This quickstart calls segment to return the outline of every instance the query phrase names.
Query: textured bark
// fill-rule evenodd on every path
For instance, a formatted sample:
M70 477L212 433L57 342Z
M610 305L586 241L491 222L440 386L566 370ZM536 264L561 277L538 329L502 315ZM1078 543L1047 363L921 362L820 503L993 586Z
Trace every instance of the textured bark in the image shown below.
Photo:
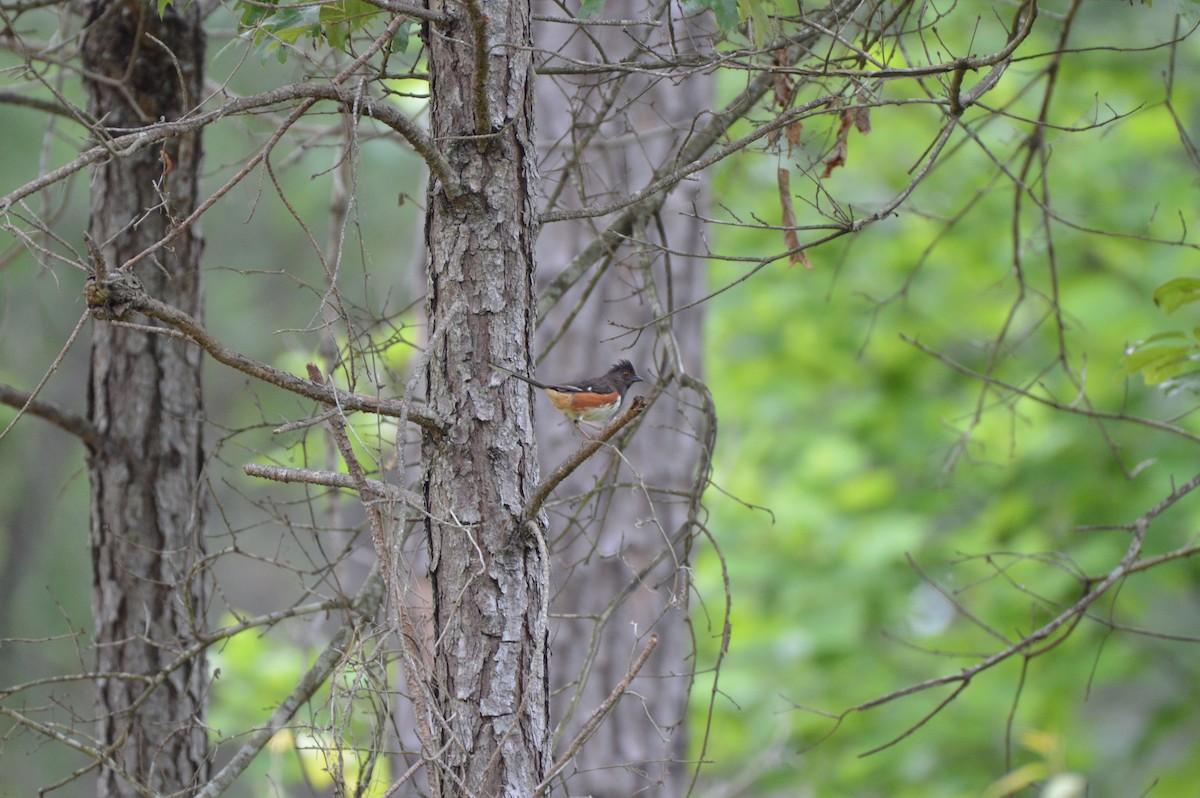
M89 394L89 414L100 435L89 455L92 500L91 541L95 569L93 607L98 671L160 675L204 626L207 575L199 564L203 555L202 412L199 350L177 339L98 322L94 326ZM201 86L204 45L197 3L176 4L160 19L152 5L116 0L95 0L83 49L84 69L116 83L85 78L93 117L101 121L96 135L178 117L196 105ZM163 794L186 794L208 775L208 754L204 715L206 663L200 655L185 662L147 695L145 681L111 677L98 680L98 735L101 746L112 746L116 767L100 767L98 796L143 795L138 786ZM164 146L109 159L92 171L90 232L111 271L162 238L195 207L201 149L198 135L170 138ZM135 270L148 293L193 315L200 316L200 237L192 228Z
M697 471L700 449L693 435L700 425L676 382L648 413L625 453L636 474L611 457L598 457L570 477L556 495L589 497L587 506L571 502L551 518L554 581L553 618L552 718L558 724L556 757L622 678L652 632L661 641L626 695L575 758L566 793L609 798L682 795L686 789L688 739L685 719L694 664L687 603L688 505L677 495L597 487L637 479L651 488L688 492ZM698 75L679 82L634 76L619 85L608 76L574 78L570 89L540 78L537 93L547 195L566 182L557 207L579 207L618 198L637 190L678 151L697 116L712 107L712 77ZM654 279L661 303L678 307L702 298L707 283L704 261L676 255L667 260L652 244L689 252L702 240L702 225L692 211L703 208L705 189L699 180L676 187L660 211L661 229L652 221L636 236L652 245L621 247L565 334L537 370L541 378L553 381L602 371L618 357L629 357L648 382L678 377L658 370L671 361L659 336L648 334L629 352L620 348L634 339L611 340L624 325L644 324L656 315L644 290L647 277ZM593 62L598 57L590 42L597 41L615 61L632 49L628 34L665 38L664 30L597 28L585 38L564 25L542 24L536 38L542 48ZM537 247L543 276L547 281L607 223L604 219L550 224L542 230ZM549 467L563 460L580 442L558 414L542 404L538 421L541 462ZM687 373L700 377L703 351L702 310L698 307L672 317L671 326ZM539 347L547 346L585 295L582 284L566 294L538 330ZM641 19L654 12L637 0L607 0L603 17ZM704 19L675 20L675 39L684 50L691 35L705 35ZM664 546L672 549L620 605L607 610L645 565L664 553ZM611 116L581 155L579 147L595 114L605 109Z
M430 779L435 796L529 796L549 766L544 562L536 536L516 522L538 478L529 387L489 368L489 361L519 371L527 370L534 318L534 259L536 166L533 161L528 4L522 0L490 0L464 10L458 3L432 4L455 17L454 23L429 27L428 51L431 80L431 131L446 153L463 195L452 201L440 180L429 187L427 220L428 262L427 318L432 349L427 374L429 408L448 425L445 435L425 435L423 485L429 514L426 524L434 593L434 651L435 743ZM487 38L486 56L480 59L479 38ZM486 61L486 83L479 79Z

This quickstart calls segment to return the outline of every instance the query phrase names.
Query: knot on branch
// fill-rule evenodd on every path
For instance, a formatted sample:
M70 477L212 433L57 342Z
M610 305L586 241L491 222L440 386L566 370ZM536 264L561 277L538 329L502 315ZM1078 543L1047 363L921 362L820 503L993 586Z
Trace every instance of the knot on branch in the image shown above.
M117 270L100 276L89 277L84 286L84 297L89 311L94 318L102 320L127 320L130 310L139 308L146 296L139 279L130 271L121 271Z

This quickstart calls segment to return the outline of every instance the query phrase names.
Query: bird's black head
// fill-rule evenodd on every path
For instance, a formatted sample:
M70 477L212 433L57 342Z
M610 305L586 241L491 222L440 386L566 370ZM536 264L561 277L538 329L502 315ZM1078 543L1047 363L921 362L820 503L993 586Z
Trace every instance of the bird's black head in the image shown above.
M610 370L610 374L619 378L629 384L640 381L644 381L642 377L637 374L631 362L625 358L615 363Z

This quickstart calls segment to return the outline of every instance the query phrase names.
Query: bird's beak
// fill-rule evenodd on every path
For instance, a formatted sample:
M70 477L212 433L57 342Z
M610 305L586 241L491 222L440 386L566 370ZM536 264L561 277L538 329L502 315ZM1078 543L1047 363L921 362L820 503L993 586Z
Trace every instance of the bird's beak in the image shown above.
M634 382L644 381L644 380L641 376L634 374L633 381Z

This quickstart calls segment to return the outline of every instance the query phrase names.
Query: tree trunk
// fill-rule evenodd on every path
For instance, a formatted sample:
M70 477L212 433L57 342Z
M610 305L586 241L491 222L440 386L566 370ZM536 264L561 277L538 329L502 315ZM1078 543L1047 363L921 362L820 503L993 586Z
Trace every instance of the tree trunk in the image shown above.
M704 231L695 211L704 208L706 175L677 187L665 201L658 220L633 236L644 244L622 247L564 296L539 328L539 343L546 348L569 320L572 326L537 369L541 378L557 382L604 371L617 357L630 357L648 383L661 382L667 389L646 416L624 454L631 470L615 457L599 455L560 485L556 497L584 496L589 506L569 501L551 519L554 582L552 695L558 753L625 675L651 633L661 640L622 700L575 758L567 793L605 798L682 795L686 787L688 738L685 718L695 662L688 613L689 506L679 496L691 491L702 453L695 434L703 425L674 368L676 346L687 374L700 378L703 352L702 309L697 307L671 317L672 342L654 334L641 337L630 352L623 349L634 337L616 338L621 329L644 324L657 316L652 293L667 311L701 299L707 284L703 260L662 253L657 245L684 252L696 249ZM712 77L696 75L680 82L630 75L618 81L606 75L538 83L540 127L548 195L560 190L557 207L580 207L634 193L679 150L696 117L712 106ZM599 27L584 38L562 24L543 24L537 29L540 47L588 62L600 59L590 43L597 41L614 61L632 50L631 36L665 36L661 29ZM606 219L549 224L539 236L538 251L546 282L606 225ZM541 460L548 468L563 461L580 440L545 403L539 409ZM643 19L654 11L636 0L607 0L604 18ZM706 31L703 19L670 20L681 47ZM600 113L609 113L594 140L605 144L578 150ZM624 590L655 559L659 561L627 595ZM598 268L607 270L589 295L585 289ZM650 490L611 487L636 481Z
M98 672L147 675L168 674L164 682L150 689L144 681L114 675L99 680L97 700L99 746L113 746L112 762L100 768L98 796L185 793L208 776L208 746L203 720L207 679L205 658L197 654L172 671L166 670L204 627L208 578L203 563L203 432L199 350L177 339L99 322L94 325L88 411L101 436L89 454L92 499L91 540L95 568L93 608ZM91 114L99 121L96 136L176 118L197 105L202 83L204 42L197 3L174 4L160 18L150 4L95 0L83 52ZM201 150L198 134L168 139L166 145L111 158L92 171L90 232L109 271L114 270L171 232L195 207ZM148 293L195 316L200 316L200 236L192 227L133 269Z
M481 0L478 4L430 3L456 18L448 25L430 26L428 37L432 134L446 152L457 185L430 181L427 210L428 275L427 312L431 350L427 372L429 409L445 421L445 434L424 434L423 477L434 598L434 752L430 777L435 796L529 796L546 771L549 752L544 563L539 531L518 521L538 477L529 387L490 368L489 361L523 373L528 367L534 319L534 262L536 166L533 160L529 5L521 0Z

